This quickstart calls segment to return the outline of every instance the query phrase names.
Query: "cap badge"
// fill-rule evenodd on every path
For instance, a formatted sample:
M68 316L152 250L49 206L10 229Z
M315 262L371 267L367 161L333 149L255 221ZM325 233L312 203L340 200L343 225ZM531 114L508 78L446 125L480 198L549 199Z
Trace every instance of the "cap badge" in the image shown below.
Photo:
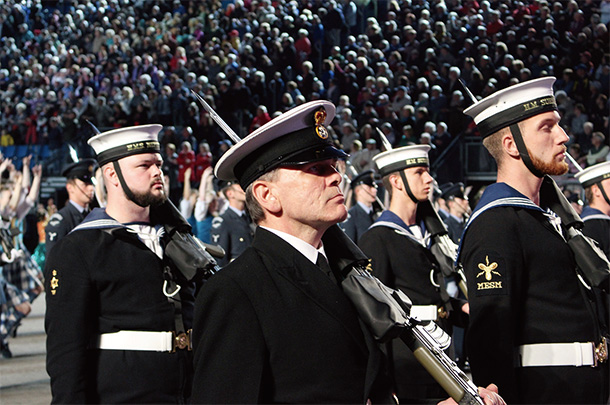
M317 134L321 139L325 140L327 139L329 135L328 131L323 125L326 119L327 115L327 114L324 108L320 108L319 110L314 113L314 119L316 127L315 128Z

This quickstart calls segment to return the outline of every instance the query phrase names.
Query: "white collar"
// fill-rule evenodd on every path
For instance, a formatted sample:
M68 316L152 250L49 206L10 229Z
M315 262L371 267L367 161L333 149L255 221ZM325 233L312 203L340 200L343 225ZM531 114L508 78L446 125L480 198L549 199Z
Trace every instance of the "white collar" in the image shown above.
M361 202L359 201L357 201L357 203L368 215L371 212L372 208L372 206L367 206Z
M79 204L71 200L68 201L80 212L78 213L83 213L85 211L85 207L80 206Z
M244 213L245 215L245 210L239 210L236 208L230 205L227 207L232 210L234 212L239 216L242 217Z
M315 264L317 262L318 254L321 253L327 258L324 248L323 244L321 242L321 247L317 249L308 243L299 238L284 232L264 226L259 226L274 234L282 239L306 257L310 261Z

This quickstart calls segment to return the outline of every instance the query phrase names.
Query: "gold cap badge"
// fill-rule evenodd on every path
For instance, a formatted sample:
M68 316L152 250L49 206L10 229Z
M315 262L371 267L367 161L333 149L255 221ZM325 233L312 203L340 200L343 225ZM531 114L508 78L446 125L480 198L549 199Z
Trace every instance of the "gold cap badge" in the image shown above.
M314 119L316 127L315 128L317 134L321 139L325 140L327 139L329 135L328 131L323 125L326 119L327 115L327 114L324 108L320 108L319 110L314 113Z

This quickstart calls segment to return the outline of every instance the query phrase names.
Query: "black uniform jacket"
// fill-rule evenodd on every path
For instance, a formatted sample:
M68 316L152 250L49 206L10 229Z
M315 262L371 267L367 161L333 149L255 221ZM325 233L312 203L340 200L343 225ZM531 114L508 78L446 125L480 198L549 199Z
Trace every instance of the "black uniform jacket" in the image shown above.
M45 245L47 254L57 242L84 220L86 213L82 213L69 201L67 201L66 205L50 217L47 225L45 228Z
M606 403L608 396L608 363L597 367L554 366L520 367L519 346L524 344L549 343L598 342L601 334L591 308L587 288L583 286L577 275L573 255L564 238L551 224L543 212L530 202L533 207L498 206L473 214L464 235L459 256L467 277L470 307L470 320L466 341L474 382L482 387L494 382L507 403L547 404ZM528 201L524 196L502 182L487 188L486 193L501 191L506 195ZM496 199L483 195L479 206Z
M359 239L374 222L372 216L364 210L360 204L356 204L349 209L347 218L344 222L339 224L340 226L351 240L357 243Z
M353 403L363 403L370 397L374 403L389 400L387 381L380 378L383 356L369 334L363 330L352 304L336 285L316 266L281 238L262 228L258 228L252 245L238 258L207 281L197 297L194 326L194 366L193 403Z
M116 228L110 232L106 229L77 229L60 240L48 256L45 268L46 308L45 327L47 334L47 372L51 375L52 403L176 403L188 396L191 358L183 349L175 353L125 350L103 350L92 348L98 334L116 332L121 330L140 331L175 331L174 306L163 293L164 267L162 260L139 240L136 234L127 231L100 209L96 209L88 216L83 225L93 219L106 220ZM180 278L183 322L187 328L191 325L194 300L192 287Z
M455 216L449 215L443 220L446 225L448 232L449 237L454 243L459 244L465 225L464 221L459 221Z
M415 305L434 305L438 307L446 307L438 286L444 282L436 261L430 250L398 230L387 226L373 226L360 238L359 246L366 255L372 259L373 275L389 287L399 289L405 293ZM442 389L417 361L410 350L400 339L395 339L387 345L388 355L390 359L390 374L393 378L395 387L399 398L406 399L440 398L445 395ZM451 311L452 319L457 324L461 324L460 309L462 302L454 300L456 311ZM438 319L437 323L447 332L451 334L451 322L447 319ZM386 210L380 217L379 222L391 219L396 215Z
M247 215L240 217L236 212L228 207L225 212L220 216L214 218L212 222L211 235L212 243L219 245L225 250L225 256L217 260L219 266L223 267L236 258L249 247L252 242L253 234L251 221Z
M610 260L610 216L604 214L598 210L588 206L583 209L581 216L584 222L583 234L597 241L601 248Z

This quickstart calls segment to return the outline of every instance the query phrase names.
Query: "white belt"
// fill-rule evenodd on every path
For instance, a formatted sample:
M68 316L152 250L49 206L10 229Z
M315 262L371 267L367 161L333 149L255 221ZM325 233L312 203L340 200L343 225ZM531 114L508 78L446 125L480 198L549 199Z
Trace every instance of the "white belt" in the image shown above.
M190 339L190 331L176 335L175 332L124 331L114 332L116 333L107 333L99 335L95 347L100 349L109 350L127 350L144 351L173 352L177 349L186 349L191 350Z
M553 366L595 366L597 362L595 350L595 345L592 341L583 343L575 342L573 343L554 343L532 344L523 345L519 347L522 367Z
M436 321L438 317L438 307L435 305L412 305L410 312L410 316L416 318L421 321Z

